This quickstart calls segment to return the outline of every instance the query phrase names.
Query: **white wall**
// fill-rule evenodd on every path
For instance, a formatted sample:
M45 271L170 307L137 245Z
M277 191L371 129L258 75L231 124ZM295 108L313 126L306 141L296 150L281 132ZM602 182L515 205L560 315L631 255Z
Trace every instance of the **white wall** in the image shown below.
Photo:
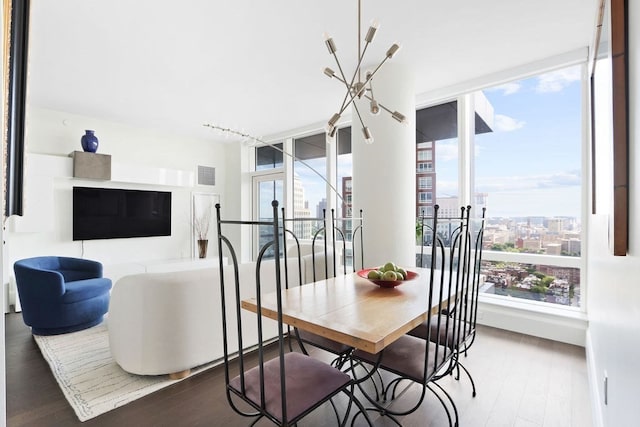
M226 183L225 144L174 135L56 111L31 108L28 112L27 135L27 158L25 168L25 218L36 213L41 217L34 226L26 227L33 232L12 232L12 218L5 233L6 247L4 279L6 284L15 260L38 255L59 255L90 258L100 261L106 266L118 264L191 257L191 192L208 192L220 194L223 200ZM72 240L72 186L91 186L134 189L152 189L172 192L172 235L165 237L96 240L81 242ZM112 155L112 165L117 164L150 169L176 169L191 172L196 177L197 165L216 167L216 186L174 186L145 184L130 182L97 181L71 178L69 168L72 160L67 156L74 151L81 151L80 138L86 129L94 129L100 141L98 152ZM210 244L209 256L214 256L218 249L215 244Z
M630 198L629 209L630 224L629 233L629 254L625 257L613 257L610 253L608 239L608 218L606 213L590 216L589 220L588 267L587 277L589 286L588 309L590 323L587 341L587 353L596 411L596 422L605 426L637 425L640 415L640 407L637 400L640 377L640 269L640 178L638 171L640 160L640 85L640 26L632 24L640 21L640 4L628 1L629 17L629 133ZM608 405L604 405L604 372L608 375ZM597 193L597 197L609 198L610 194ZM597 180L607 180L606 176L599 175Z

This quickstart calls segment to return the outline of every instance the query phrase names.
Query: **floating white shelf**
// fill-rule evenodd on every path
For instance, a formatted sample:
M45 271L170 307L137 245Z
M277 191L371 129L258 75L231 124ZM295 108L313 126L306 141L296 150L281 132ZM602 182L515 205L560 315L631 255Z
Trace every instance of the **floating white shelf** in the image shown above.
M155 185L181 187L193 187L195 182L195 175L194 171L135 165L111 161L111 182ZM26 166L27 176L33 174L51 177L64 177L73 178L73 157L42 154L28 153L26 157Z
M9 218L8 224L10 232L41 232L53 230L53 224L54 218L52 214L54 201L54 178L67 178L74 179L73 164L74 158L67 156L27 153L25 160L24 191L24 201L25 209L29 214L21 217L13 216ZM105 182L139 184L188 188L193 187L195 182L195 173L191 171L124 164L112 161L111 168L111 177L109 181L100 180L95 182Z

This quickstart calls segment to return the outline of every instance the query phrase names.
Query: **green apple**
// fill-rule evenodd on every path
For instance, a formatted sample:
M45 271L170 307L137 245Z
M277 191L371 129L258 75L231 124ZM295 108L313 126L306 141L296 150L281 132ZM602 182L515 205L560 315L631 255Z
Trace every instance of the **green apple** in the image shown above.
M384 271L396 271L396 267L395 263L391 262L387 262L384 266Z
M368 279L378 280L381 279L382 275L382 274L380 271L376 270L370 270L367 275Z
M402 280L405 280L407 276L407 274L406 270L400 267L398 267L396 271L396 273L400 273L402 276Z
M383 275L382 276L382 280L389 281L394 281L398 280L397 277L396 273L393 271L385 271Z

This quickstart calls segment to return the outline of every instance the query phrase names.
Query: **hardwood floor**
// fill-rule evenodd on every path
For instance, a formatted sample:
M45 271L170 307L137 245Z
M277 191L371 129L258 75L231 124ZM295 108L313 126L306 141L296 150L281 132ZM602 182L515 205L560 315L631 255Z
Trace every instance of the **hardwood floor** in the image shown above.
M464 375L458 382L452 377L445 378L439 382L451 395L458 409L461 427L498 426L533 427L587 427L592 425L584 348L487 327L479 327L479 335L467 358L463 362L473 375L479 393L473 399L468 379ZM83 423L79 421L63 395L19 313L5 314L6 346L7 426L185 426L248 426L251 421L238 415L230 409L225 397L223 373L220 368L211 369ZM449 425L444 411L434 396L428 396L418 411L401 419L402 425L411 427L444 426ZM332 426L337 423L329 405L319 409L299 423L300 427ZM402 399L419 393L417 387L411 385L405 389ZM395 425L387 418L373 417L376 426ZM273 425L262 419L256 426ZM323 358L330 357L318 351L313 355ZM361 416L356 425L365 425Z

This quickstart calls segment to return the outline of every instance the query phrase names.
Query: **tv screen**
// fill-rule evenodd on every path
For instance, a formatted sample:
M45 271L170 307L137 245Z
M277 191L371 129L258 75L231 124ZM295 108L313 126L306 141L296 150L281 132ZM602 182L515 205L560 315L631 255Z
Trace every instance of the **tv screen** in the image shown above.
M161 236L171 236L171 192L138 190L83 187L73 187L73 240L85 240L140 237Z

